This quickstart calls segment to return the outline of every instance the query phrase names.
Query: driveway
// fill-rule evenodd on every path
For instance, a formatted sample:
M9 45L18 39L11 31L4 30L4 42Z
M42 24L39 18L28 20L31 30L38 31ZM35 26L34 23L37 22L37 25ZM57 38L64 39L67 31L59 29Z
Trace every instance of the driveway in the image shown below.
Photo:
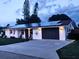
M13 44L10 45L0 46L0 58L3 59L13 59L11 58L16 59L59 59L58 54L57 56L56 50L62 48L60 47L64 47L64 46L69 44L74 41L68 40L70 41L66 41L54 40L33 40L31 41L25 42Z

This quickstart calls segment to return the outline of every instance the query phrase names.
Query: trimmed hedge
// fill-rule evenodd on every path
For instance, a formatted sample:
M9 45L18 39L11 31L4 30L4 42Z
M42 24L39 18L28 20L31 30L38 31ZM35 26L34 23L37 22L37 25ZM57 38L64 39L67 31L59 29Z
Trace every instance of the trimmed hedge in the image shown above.
M69 39L75 40L79 40L79 34L75 33L77 34L73 33L69 33L68 38Z
M25 39L15 38L0 38L0 45L5 45L17 43L22 42L29 41L29 39Z

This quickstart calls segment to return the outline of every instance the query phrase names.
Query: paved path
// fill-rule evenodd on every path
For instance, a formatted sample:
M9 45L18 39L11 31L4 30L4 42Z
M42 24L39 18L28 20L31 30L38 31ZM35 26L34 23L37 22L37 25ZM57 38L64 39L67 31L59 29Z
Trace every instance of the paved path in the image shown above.
M13 59L11 58L16 59L59 59L58 54L57 56L56 50L62 47L63 47L68 44L74 41L67 41L53 40L32 40L32 41L20 43L12 44L10 45L0 46L0 58L3 59Z

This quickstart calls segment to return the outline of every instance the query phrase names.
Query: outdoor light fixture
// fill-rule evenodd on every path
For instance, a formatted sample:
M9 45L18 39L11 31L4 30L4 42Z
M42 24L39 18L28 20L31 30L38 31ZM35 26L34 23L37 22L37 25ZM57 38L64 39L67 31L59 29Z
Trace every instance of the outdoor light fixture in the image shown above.
M59 27L60 30L64 30L64 27L62 26Z

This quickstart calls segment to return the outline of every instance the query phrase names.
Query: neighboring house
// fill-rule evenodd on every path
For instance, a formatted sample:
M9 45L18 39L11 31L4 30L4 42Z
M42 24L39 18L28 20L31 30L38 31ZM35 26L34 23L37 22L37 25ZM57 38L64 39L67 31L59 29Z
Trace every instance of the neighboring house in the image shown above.
M19 38L25 38L25 39L29 38L41 40L42 39L53 39L62 40L66 40L68 35L68 33L70 33L73 28L74 30L74 26L76 25L74 25L72 20L62 20L64 21L59 21L45 22L41 22L39 27L37 23L35 23L31 24L31 27L26 27L26 25L25 24L17 25L10 27L5 29L5 33L8 38L12 37Z

